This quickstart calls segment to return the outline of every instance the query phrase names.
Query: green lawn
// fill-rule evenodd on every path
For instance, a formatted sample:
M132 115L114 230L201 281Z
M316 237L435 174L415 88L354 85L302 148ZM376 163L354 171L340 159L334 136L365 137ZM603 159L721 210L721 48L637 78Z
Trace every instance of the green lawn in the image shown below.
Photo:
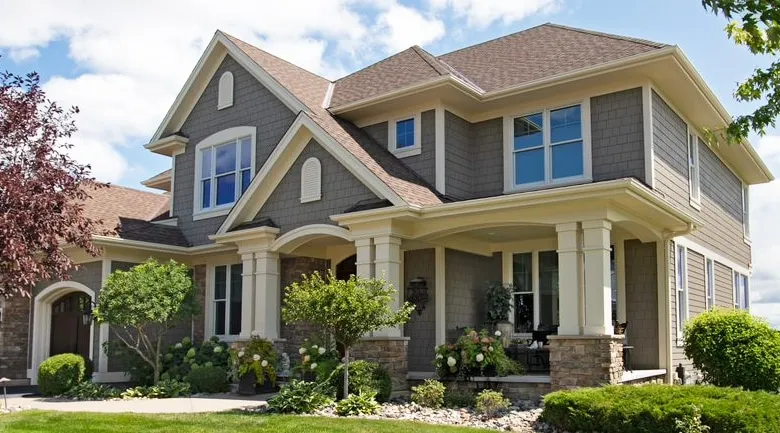
M132 414L113 414L69 412L25 411L0 416L0 433L23 432L73 432L96 433L108 432L185 433L215 432L219 431L248 433L263 432L283 433L288 432L342 432L346 433L359 432L372 432L376 433L395 432L411 433L422 432L440 433L475 432L485 432L485 430L458 427L436 426L414 422L365 420L350 418L331 418L300 416L262 415L226 413L206 414L160 415Z

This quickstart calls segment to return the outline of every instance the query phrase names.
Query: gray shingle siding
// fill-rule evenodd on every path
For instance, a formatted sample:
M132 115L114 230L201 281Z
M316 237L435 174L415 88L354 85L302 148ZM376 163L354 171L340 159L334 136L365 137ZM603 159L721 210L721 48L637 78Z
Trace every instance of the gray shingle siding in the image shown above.
M404 274L405 278L404 287L408 287L409 282L413 279L420 277L425 279L428 287L429 300L421 315L413 311L409 321L405 326L405 335L411 337L408 347L408 371L434 371L432 363L435 345L435 307L436 303L435 289L436 285L435 276L435 250L431 249L406 251L404 255Z
M445 312L446 334L448 341L453 341L461 333L455 328L474 327L481 327L485 322L484 303L484 288L486 283L492 281L501 281L502 273L501 253L497 253L490 257L481 256L455 250L447 249L445 253L445 271L446 291Z
M474 161L471 148L471 125L465 120L452 113L445 111L445 182L445 191L447 195L458 198L467 198L473 196L473 173Z
M228 128L240 126L255 126L257 130L256 157L256 171L258 171L294 120L296 115L279 100L231 57L227 56L214 75L182 127L180 131L190 139L184 154L176 156L176 169L174 185L174 216L178 217L178 226L191 245L199 245L211 243L207 235L214 234L224 219L224 216L192 221L194 186L195 160L195 146L202 140L212 134ZM234 106L217 111L218 81L224 71L231 71L234 76Z
M631 357L632 369L652 369L659 367L658 314L657 265L656 242L642 243L637 240L629 240L624 243L625 249L626 318L628 323L626 334L628 344L634 347Z
M473 189L472 198L495 196L503 194L504 186L503 147L503 122L502 118L498 118L472 124L472 137L470 146L472 150L471 156L473 163ZM447 174L448 167L445 171Z
M690 236L698 243L746 267L751 264L751 247L743 241L741 181L717 156L704 142L699 145L701 192L701 211L690 205L687 139L687 125L657 93L653 92L653 125L655 164L655 188L673 204L681 209L685 210L702 220L704 226Z
M631 177L645 181L645 167L642 93L641 88L636 88L619 92L599 96L591 98L591 132L593 171L593 181L600 181Z
M309 224L334 224L329 216L342 213L347 209L362 200L378 198L373 193L316 141L311 140L306 146L256 216L255 220L267 217L279 226L281 233ZM315 157L320 160L322 172L321 185L322 198L317 201L306 203L300 203L301 172L302 164L310 157Z

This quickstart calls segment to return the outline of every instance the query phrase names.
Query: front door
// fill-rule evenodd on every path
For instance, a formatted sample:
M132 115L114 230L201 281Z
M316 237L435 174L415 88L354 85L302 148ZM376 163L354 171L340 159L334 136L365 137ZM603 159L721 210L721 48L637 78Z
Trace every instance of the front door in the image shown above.
M356 266L356 255L352 255L336 265L336 278L340 280L345 281L349 279L351 275L356 275L357 271Z
M90 297L83 293L76 292L62 297L52 304L50 356L65 353L73 353L82 355L87 360L91 359L90 348L90 331L91 323L84 325L81 313L89 306Z

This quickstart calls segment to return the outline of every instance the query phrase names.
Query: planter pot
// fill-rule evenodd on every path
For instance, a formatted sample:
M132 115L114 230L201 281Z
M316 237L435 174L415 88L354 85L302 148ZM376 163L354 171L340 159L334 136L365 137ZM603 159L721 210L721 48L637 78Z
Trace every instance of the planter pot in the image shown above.
M253 370L243 375L239 378L238 389L238 394L243 395L256 395L256 376Z

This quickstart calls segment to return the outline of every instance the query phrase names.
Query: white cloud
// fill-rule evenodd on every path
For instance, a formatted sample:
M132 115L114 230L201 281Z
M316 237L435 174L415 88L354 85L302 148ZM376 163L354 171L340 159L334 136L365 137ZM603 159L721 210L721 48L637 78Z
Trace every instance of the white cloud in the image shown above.
M22 63L27 61L32 60L40 56L40 53L38 49L30 47L24 47L22 48L15 48L10 50L9 55L12 60L16 63Z
M428 0L431 7L435 10L451 9L453 14L457 17L466 19L468 25L477 28L485 28L497 21L507 24L515 23L532 15L542 13L551 13L559 9L559 0L523 0L515 1L493 0Z
M393 5L386 11L380 14L377 20L377 25L373 33L380 36L380 43L384 44L389 51L400 51L415 45L423 45L434 41L444 36L445 30L444 23L436 18L423 16L419 11L401 5Z

